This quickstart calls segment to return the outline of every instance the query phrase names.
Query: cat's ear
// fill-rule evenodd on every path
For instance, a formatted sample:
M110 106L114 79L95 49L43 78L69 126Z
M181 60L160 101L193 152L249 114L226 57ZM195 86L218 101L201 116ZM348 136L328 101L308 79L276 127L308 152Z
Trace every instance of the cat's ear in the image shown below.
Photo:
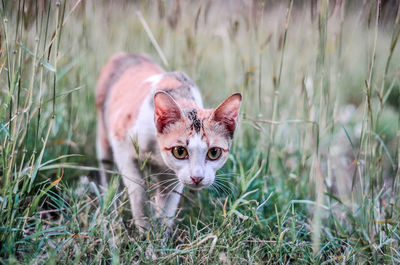
M157 130L161 134L166 127L166 126L170 125L178 121L183 117L182 112L180 108L175 101L170 95L163 91L159 91L154 94L154 118Z
M230 136L233 137L234 132L236 128L238 120L238 116L241 103L242 99L242 97L240 93L235 93L226 99L216 108L211 117L214 121L224 124Z

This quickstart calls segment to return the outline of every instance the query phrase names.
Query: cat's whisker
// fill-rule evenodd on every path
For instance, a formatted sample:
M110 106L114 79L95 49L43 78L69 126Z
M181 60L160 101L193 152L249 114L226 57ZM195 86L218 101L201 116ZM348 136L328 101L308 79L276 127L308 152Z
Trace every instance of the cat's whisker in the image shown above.
M221 191L223 195L229 195L230 194L224 186L219 183L215 184L218 186Z
M225 192L218 183L215 183L215 187L217 188L219 192L218 195L222 194L226 193Z
M152 188L156 187L157 186L163 185L172 181L176 179L168 179L166 180L165 180L157 182L150 186Z
M209 188L218 195L219 193L216 188L215 189L214 183L210 185Z
M224 175L238 174L236 173L238 172L219 172L219 174Z
M176 184L175 182L175 186L172 187L174 188L169 188L168 192L164 195L166 196L168 196L173 192L177 192L175 190L180 184L180 183L178 180Z
M236 190L234 186L232 187L231 185L227 184L225 185L221 183L221 185L223 185L229 192L229 194L234 194Z
M168 180L164 180L154 184L150 186L149 190L154 190L167 184L170 184L178 180L176 179L166 179Z
M218 193L218 195L222 195L226 193L226 192L221 186L219 183L214 182L214 186L218 191L217 195Z
M217 176L216 175L216 179L224 180L227 181L231 181L231 178L225 178Z
M232 182L228 181L221 181L220 179L216 179L215 182L219 183L219 184L224 186L228 189L229 189L232 194L237 190L236 186L234 186Z
M169 185L174 183L176 182L170 182L172 183L167 183L164 185L161 185L163 184L156 185L150 188L148 191L152 191L161 189L164 190L166 186L165 185L167 184Z
M168 185L159 192L161 193L165 193L163 192L170 190L168 189L174 186L172 185L179 184L179 180L176 179L175 181L177 182L174 182ZM166 194L168 195L171 191L170 191Z
M150 174L144 177L145 179L158 176L163 175L172 176L176 176L176 174L175 173L167 172L167 171L165 172Z
M232 194L236 188L233 184L232 182L227 182L221 181L223 182L218 182L219 181L221 180L217 180L218 183L219 183L224 186L228 189L229 189Z
M225 173L221 174L216 174L216 176L238 176L241 174L233 173Z
M230 184L234 184L233 183L231 178L223 178L216 176L215 180L218 181Z
M232 183L230 179L226 179L218 177L217 176L215 180L218 181L219 181L231 184Z
M218 176L239 176L242 174L235 172L229 172L227 173L222 173L215 175ZM251 169L249 169L245 171L244 174L244 175L248 175L250 173Z
M171 194L173 192L175 192L175 190L180 184L180 182L178 181L175 186L171 189L170 190L167 194L167 196Z
M150 174L144 177L147 178L160 175L175 175L175 173L170 169L168 168L164 170L165 171Z
M217 187L219 192L218 191L218 195L222 196L222 195L226 194L226 191L222 188L221 187L219 184L214 185Z
M220 187L223 192L227 195L229 195L233 192L229 192L230 190L224 185L222 184L224 183L213 182L217 185L216 186Z
M161 184L169 182L173 180L177 180L177 178L170 178L156 182L159 184Z
M214 182L213 185L212 183L209 187L218 195L219 195L219 191L216 187Z
M215 177L219 179L222 179L230 181L231 180L236 178L238 176L222 176L216 175Z

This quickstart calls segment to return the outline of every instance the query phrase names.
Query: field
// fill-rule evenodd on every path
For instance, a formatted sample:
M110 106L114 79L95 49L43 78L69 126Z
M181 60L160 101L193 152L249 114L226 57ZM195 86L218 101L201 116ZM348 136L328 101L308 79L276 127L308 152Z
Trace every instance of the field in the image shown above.
M400 28L400 12L397 4L390 5L390 1L221 1L93 1L1 0L0 65L0 264L248 264L400 264L400 258L400 66L400 49L398 43ZM215 186L198 192L184 190L173 233L167 238L162 227L153 219L151 231L141 237L133 224L128 198L116 171L104 195L97 181L98 171L95 148L96 130L96 111L94 101L94 89L100 69L115 52L146 53L168 71L183 70L199 85L206 107L214 107L233 92L242 92L243 98L239 126L229 160L219 172ZM145 169L150 187L152 173Z

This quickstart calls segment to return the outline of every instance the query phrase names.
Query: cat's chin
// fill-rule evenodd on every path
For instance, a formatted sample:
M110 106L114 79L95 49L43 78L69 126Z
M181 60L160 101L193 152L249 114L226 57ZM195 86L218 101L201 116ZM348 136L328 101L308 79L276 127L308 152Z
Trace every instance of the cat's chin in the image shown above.
M195 191L200 190L201 190L205 188L206 187L208 186L202 185L184 185L187 187L192 190L197 190Z

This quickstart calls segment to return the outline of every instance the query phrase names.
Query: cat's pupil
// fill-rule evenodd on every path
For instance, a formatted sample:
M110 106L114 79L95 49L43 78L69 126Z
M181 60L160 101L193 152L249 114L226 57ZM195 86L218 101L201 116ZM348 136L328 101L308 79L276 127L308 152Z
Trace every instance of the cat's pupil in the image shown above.
M212 156L216 156L217 154L217 149L213 148L212 150L211 148L211 154Z
M184 154L185 149L183 147L179 147L177 151L178 151L178 155L181 156Z

